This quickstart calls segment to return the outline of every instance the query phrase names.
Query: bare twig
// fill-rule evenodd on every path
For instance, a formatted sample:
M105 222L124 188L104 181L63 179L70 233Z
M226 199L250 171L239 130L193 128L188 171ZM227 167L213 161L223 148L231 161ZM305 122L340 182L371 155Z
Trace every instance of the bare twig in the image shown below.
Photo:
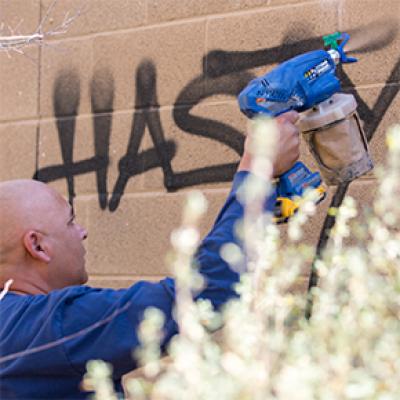
M24 55L23 48L33 44L40 45L48 38L52 36L57 36L66 33L68 29L75 20L77 18L81 15L82 11L80 8L72 15L68 12L67 12L62 22L54 28L47 31L43 30L44 25L52 11L58 0L53 0L47 11L34 33L26 35L15 34L17 31L22 21L22 19L15 29L8 27L9 35L1 35L4 30L4 23L0 24L0 52L5 51L8 55L11 50Z

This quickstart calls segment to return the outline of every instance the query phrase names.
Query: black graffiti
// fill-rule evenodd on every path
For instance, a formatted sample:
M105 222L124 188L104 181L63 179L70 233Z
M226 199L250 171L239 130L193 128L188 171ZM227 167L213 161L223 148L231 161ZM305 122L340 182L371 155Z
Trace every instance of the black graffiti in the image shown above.
M172 180L173 174L171 164L171 160L175 154L176 147L173 141L165 141L158 108L159 108L156 90L156 71L153 63L149 61L144 61L138 68L136 79L136 94L135 105L140 109L135 111L132 126L130 138L127 149L126 155L122 157L119 163L119 176L115 185L109 206L110 210L114 211L118 206L128 181L131 177L155 167L161 166L164 173L164 184L167 189L173 187ZM139 154L139 147L147 124L155 149Z
M112 76L108 70L100 70L96 72L91 82L91 101L94 137L94 149L95 155L91 158L73 163L73 152L76 120L80 94L79 77L72 71L63 71L59 74L54 87L53 100L63 164L42 168L35 173L34 178L45 182L49 182L63 178L67 179L69 200L72 204L75 196L74 183L74 177L91 172L96 172L97 187L100 208L105 209L108 205L112 212L117 208L129 178L142 173L152 168L161 166L164 172L166 188L170 187L171 176L172 172L170 162L175 154L176 148L174 141L165 141L157 108L156 83L156 77L154 65L150 61L145 61L139 66L136 77L136 109L134 113L130 138L125 156L120 160L119 167L120 174L115 184L109 204L108 199L107 175L109 164L109 149L113 107L114 85ZM139 148L147 125L156 148L138 153ZM153 111L147 110L150 105Z
M164 175L164 186L170 191L201 183L230 181L237 167L237 163L231 163L205 167L183 172L173 172L171 162L176 152L176 145L174 141L165 139L160 119L156 88L156 68L150 60L145 60L139 66L136 75L135 111L133 117L131 132L126 152L119 162L119 174L108 203L107 175L109 164L109 149L112 120L114 88L112 75L106 70L97 71L91 82L91 95L94 138L94 156L85 160L73 161L76 120L78 113L80 94L80 83L78 75L73 71L61 71L54 84L53 103L63 164L45 167L36 171L34 178L45 182L49 182L63 178L67 180L69 200L73 205L75 194L74 177L88 173L96 173L99 204L102 209L108 207L112 212L117 209L129 179L153 168L161 167ZM244 138L240 132L234 131L231 141L226 131L227 125L220 124L224 136L222 140L241 154ZM155 148L138 153L138 149L142 141L147 125Z
M112 123L112 118L114 95L114 81L111 73L107 70L97 70L90 84L92 118L94 137L94 143L95 157L100 164L96 170L96 177L97 191L99 195L99 203L101 208L105 209L107 205L108 199L107 176L109 163L109 148Z
M106 129L99 132L98 128L104 125L95 122L95 155L91 158L75 162L73 160L73 153L75 137L76 117L77 119L80 96L80 82L78 74L73 71L61 71L55 82L53 94L53 101L54 113L56 117L57 128L63 163L64 164L47 167L37 170L33 178L45 182L49 182L64 178L67 180L69 200L72 204L75 196L74 181L75 176L91 172L95 172L97 176L100 199L100 205L104 208L104 202L102 194L105 187L103 176L103 171L107 169L109 161L108 156L108 143L105 143L110 132ZM100 146L96 144L102 142L107 146ZM93 114L94 122L97 115Z
M204 183L230 181L236 169L237 163L220 164L181 172L174 172L171 163L177 151L177 144L171 140L166 140L161 123L157 95L157 76L155 66L151 60L143 60L136 71L135 110L132 117L132 126L126 152L119 162L119 174L110 196L107 184L107 177L110 159L109 154L110 136L112 125L114 94L114 83L112 74L107 70L96 71L91 82L90 87L94 141L94 156L85 160L73 161L76 119L78 115L80 96L80 77L73 71L61 71L55 82L53 96L53 103L63 164L45 167L36 171L34 178L47 182L62 179L67 179L69 199L72 203L75 196L74 178L79 175L95 172L100 208L113 211L117 209L130 179L153 168L161 167L164 175L164 186L169 191ZM242 154L244 137L240 131L218 120L200 117L191 112L194 107L209 97L220 94L224 94L235 97L253 76L248 70L253 68L281 62L300 53L318 48L321 42L321 37L294 41L289 32L288 37L283 45L256 51L231 51L213 50L204 56L202 74L196 77L185 86L178 95L173 108L173 117L177 126L188 134L211 138L233 149L238 154ZM365 129L370 140L399 89L399 85L389 85L389 82L397 82L400 68L398 61L393 70L374 107L370 110L344 71L339 71L345 89L354 93L358 101L360 114L365 123ZM154 146L151 150L138 152L147 126ZM319 249L324 247L329 230L335 220L328 216L321 233ZM341 186L332 199L332 204L340 204L348 187Z

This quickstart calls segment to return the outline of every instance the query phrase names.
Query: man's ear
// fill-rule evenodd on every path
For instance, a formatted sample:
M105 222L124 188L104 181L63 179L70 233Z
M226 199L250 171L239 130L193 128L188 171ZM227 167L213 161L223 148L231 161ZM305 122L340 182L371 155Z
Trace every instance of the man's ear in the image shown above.
M23 238L24 247L31 256L33 258L46 263L49 263L51 259L49 252L49 249L47 245L45 240L45 236L41 233L33 230L28 230L30 231L26 232Z

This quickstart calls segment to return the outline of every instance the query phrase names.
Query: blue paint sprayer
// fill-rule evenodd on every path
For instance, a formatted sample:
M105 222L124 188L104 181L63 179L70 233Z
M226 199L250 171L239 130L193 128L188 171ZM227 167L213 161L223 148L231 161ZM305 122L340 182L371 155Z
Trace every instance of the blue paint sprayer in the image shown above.
M326 50L315 50L295 57L283 63L263 76L252 80L239 95L238 100L241 111L251 119L261 114L275 117L293 109L300 112L299 128L307 142L310 150L317 162L326 185L336 185L354 180L372 169L373 164L369 154L368 145L361 121L356 110L357 104L353 95L340 93L341 88L340 81L336 75L336 66L340 63L352 63L358 60L347 56L344 48L350 37L347 33L337 33L323 37ZM297 211L306 188L316 188L320 197L315 201L320 202L325 198L326 192L319 172L311 172L302 162L297 162L292 168L279 178L277 205L275 209L275 220L279 223L285 222Z

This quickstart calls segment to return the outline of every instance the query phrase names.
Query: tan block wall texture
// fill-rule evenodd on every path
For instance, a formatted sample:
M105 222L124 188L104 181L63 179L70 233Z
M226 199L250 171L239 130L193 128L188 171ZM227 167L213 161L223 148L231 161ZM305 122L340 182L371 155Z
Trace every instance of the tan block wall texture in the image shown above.
M169 273L164 260L169 247L169 234L179 223L186 192L192 188L202 189L210 202L210 208L201 228L203 235L208 231L227 193L242 150L247 120L239 111L235 97L251 78L264 73L292 56L321 47L323 35L343 30L371 39L358 54L359 63L345 66L340 74L345 90L356 94L375 164L384 163L386 158L384 141L387 128L400 120L400 35L396 29L400 22L400 0L59 0L44 23L44 31L51 30L62 21L66 13L82 12L65 34L51 38L42 46L30 46L21 54L0 52L0 122L1 180L32 177L47 182L74 202L78 219L89 231L87 260L91 284L99 286L124 287L141 278L155 280ZM53 0L0 0L0 21L24 34L33 33L44 17ZM335 196L336 188L331 187L328 196L306 229L306 242L317 244L331 199ZM363 205L370 204L377 184L372 173L350 184L349 193ZM312 168L316 167L303 142L301 158ZM382 37L373 28L377 20L390 28Z

